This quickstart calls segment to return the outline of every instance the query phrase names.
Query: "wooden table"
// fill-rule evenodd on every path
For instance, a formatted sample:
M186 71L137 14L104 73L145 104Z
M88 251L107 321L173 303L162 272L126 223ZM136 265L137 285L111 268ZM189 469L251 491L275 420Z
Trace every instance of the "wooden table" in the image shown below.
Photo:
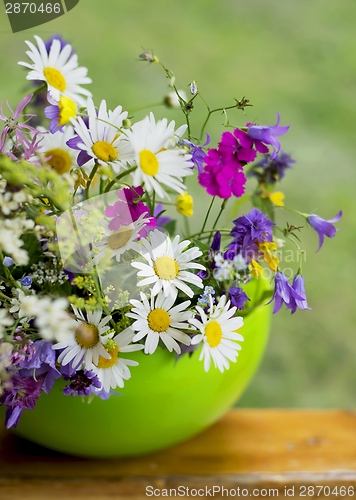
M256 410L234 410L208 430L196 437L171 449L140 457L110 460L91 460L73 457L50 451L23 440L4 430L0 431L0 500L33 499L39 500L66 499L142 499L163 497L172 488L171 499L176 489L177 498L234 498L249 496L255 498L286 497L305 498L353 498L353 491L356 500L356 411Z

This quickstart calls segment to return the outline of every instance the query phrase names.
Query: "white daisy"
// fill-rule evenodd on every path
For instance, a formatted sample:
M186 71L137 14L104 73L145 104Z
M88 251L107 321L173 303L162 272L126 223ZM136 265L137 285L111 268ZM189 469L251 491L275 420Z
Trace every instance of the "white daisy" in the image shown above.
M190 240L185 240L179 243L180 237L178 234L172 242L168 236L156 229L150 232L150 243L146 238L141 240L142 244L147 252L142 254L149 264L134 262L130 264L139 270L137 275L145 278L136 284L139 286L154 284L151 293L154 297L163 289L165 295L171 294L174 297L178 288L191 298L195 293L186 283L190 283L202 289L203 285L201 278L186 269L194 269L205 270L204 266L193 261L203 254L196 246L184 251L184 249L190 245Z
M123 225L117 230L109 230L109 222L105 221L102 222L102 236L100 241L95 244L95 246L99 251L94 260L97 262L104 258L116 258L117 262L119 262L122 254L131 249L139 252L143 249L135 241L140 237L139 233L145 226L148 221L146 212L135 221L127 225Z
M90 91L81 87L80 84L88 84L93 81L87 77L87 69L84 67L78 67L78 56L72 53L72 47L68 44L61 48L61 42L55 38L48 53L46 47L41 37L35 36L38 47L28 40L26 43L31 50L26 53L33 63L19 62L19 64L28 68L31 70L27 76L27 80L36 80L46 82L51 96L57 103L62 95L64 95L81 105L85 105L85 101L80 95L88 97L92 95Z
M243 317L234 317L237 307L230 308L230 301L226 301L226 296L222 296L216 306L213 305L212 297L210 295L210 307L208 316L201 307L197 306L196 309L202 321L195 318L189 320L191 324L200 330L201 334L195 335L192 339L191 344L195 345L203 341L203 345L199 360L204 359L204 368L207 372L210 368L211 358L215 366L222 372L229 367L229 360L235 363L241 346L235 341L243 341L243 336L235 331L243 326Z
M106 392L110 392L110 388L123 387L124 385L124 380L128 380L131 376L128 366L137 366L138 362L121 357L119 353L126 353L136 351L143 349L143 345L132 345L131 343L135 333L129 328L127 329L106 342L106 351L109 355L109 359L100 355L98 361L90 368L97 376L102 384L103 388Z
M121 111L123 107L119 106L113 111L107 111L107 105L105 99L101 103L97 113L92 99L88 99L87 104L87 112L89 119L89 129L86 125L82 118L72 119L72 123L76 133L82 141L77 144L78 148L87 153L88 159L93 158L103 165L110 164L116 173L130 160L132 161L134 156L132 148L124 135L120 132L123 122L127 117L129 113Z
M188 322L192 317L192 313L186 310L191 301L186 301L173 307L177 295L165 297L162 292L155 297L151 296L150 303L145 294L141 292L141 302L137 300L133 299L129 302L134 306L129 313L126 313L127 316L136 320L130 327L138 332L133 338L134 343L146 337L144 353L153 355L158 345L160 339L171 353L173 349L177 354L181 354L181 348L178 341L186 345L190 345L191 338L179 329L190 329Z
M98 309L92 313L87 311L87 317L84 316L83 312L72 306L76 317L77 328L64 340L53 345L52 349L64 349L58 358L58 362L64 366L71 362L74 369L82 362L84 363L84 368L90 370L93 363L98 363L99 355L110 360L110 356L104 346L108 339L112 338L114 333L105 334L111 328L107 324L110 320L112 316L107 316L102 319L102 309Z
M170 198L160 184L168 186L179 193L186 191L186 188L182 182L183 178L193 174L191 157L184 148L178 146L178 141L183 135L187 127L184 125L174 132L175 122L173 121L168 124L166 119L161 120L156 123L152 112L150 116L139 122L134 125L131 130L126 130L126 135L134 151L136 170L132 173L133 179L133 185L140 185L144 183L146 191L150 192L155 191L160 198Z
M65 127L64 132L57 132L53 134L45 133L39 147L36 152L37 157L48 164L50 166L59 174L64 174L70 171L72 168L77 167L77 160L78 152L68 147L66 142L74 136L74 131L73 127L69 125L70 126ZM45 128L41 127L37 127L40 132L46 132Z

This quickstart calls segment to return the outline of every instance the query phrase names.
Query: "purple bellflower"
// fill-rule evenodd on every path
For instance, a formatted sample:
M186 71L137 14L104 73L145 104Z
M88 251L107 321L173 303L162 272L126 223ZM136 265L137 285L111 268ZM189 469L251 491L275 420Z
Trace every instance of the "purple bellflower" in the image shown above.
M287 277L281 272L277 272L275 278L275 287L273 297L267 304L270 304L273 300L275 301L274 305L273 314L277 313L281 308L284 303L289 310L290 308L292 315L298 307L303 310L310 309L307 304L304 286L304 279L301 275L295 277L291 286Z
M290 126L279 126L280 120L280 115L281 114L277 113L277 123L273 126L264 126L249 124L247 125L248 127L247 133L252 139L261 141L262 143L272 145L273 151L271 155L271 159L275 158L280 150L281 146L278 136L283 135L288 132Z
M323 245L324 239L324 235L332 239L335 235L337 230L333 224L337 222L341 219L342 215L342 211L340 211L333 219L327 220L324 219L315 214L311 214L307 217L307 221L318 234L319 238L319 246L317 250L318 252Z

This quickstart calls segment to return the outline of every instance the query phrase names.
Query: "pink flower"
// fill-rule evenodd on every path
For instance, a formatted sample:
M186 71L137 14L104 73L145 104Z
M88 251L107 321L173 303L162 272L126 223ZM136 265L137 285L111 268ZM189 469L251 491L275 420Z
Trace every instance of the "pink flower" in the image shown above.
M16 161L19 157L11 152L5 151L6 139L15 133L14 147L15 149L22 148L26 159L29 159L35 152L38 146L37 136L40 132L28 124L29 120L36 115L30 114L21 114L29 103L30 103L34 94L30 94L21 100L14 112L7 101L8 107L12 113L12 117L6 117L3 112L2 103L0 106L0 120L4 121L5 125L0 138L0 151L4 154L6 154ZM29 134L31 134L31 139L27 138L25 134ZM20 121L21 118L26 118L23 122Z

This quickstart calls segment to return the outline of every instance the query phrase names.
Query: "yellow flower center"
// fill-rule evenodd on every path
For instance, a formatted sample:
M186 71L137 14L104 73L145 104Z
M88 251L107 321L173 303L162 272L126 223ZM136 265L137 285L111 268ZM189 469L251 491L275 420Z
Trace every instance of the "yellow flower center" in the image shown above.
M93 144L92 149L93 152L97 158L107 163L113 161L115 161L118 157L118 153L116 149L109 143L105 141L97 141L97 142Z
M154 331L159 332L163 332L167 330L170 325L170 316L165 310L158 308L153 310L152 310L148 315L147 319L149 327Z
M58 104L59 109L59 113L58 122L59 126L63 126L69 123L71 118L75 118L77 114L78 110L76 103L67 97L65 96L61 96L61 97Z
M115 345L111 347L111 344L108 348L107 346L106 349L108 353L111 357L110 359L107 359L99 355L98 362L96 366L99 368L110 368L115 365L118 359L119 353L119 348L117 344L115 342Z
M188 195L188 191L185 191L185 192L177 197L176 203L177 211L181 214L185 216L190 217L193 215L193 200L192 196Z
M221 341L222 337L222 330L220 324L216 321L211 321L206 325L205 330L205 334L207 341L210 346L211 347L215 347L219 345Z
M157 276L162 279L168 280L172 280L177 277L179 272L179 268L178 264L175 260L171 258L166 256L162 256L157 259L154 263L154 270Z
M139 154L139 158L140 166L144 173L151 176L155 176L157 173L159 169L159 164L157 158L155 154L148 150L142 150Z
M71 157L69 153L63 149L59 148L54 149L50 150L45 153L45 157L48 158L47 163L49 166L53 167L58 174L62 174L70 170L72 165L72 161Z
M130 239L132 235L132 230L126 227L123 227L111 234L108 239L108 247L113 250L116 250L122 248Z
M75 338L80 347L87 349L93 348L94 346L98 344L99 340L99 333L98 328L94 325L82 322L78 327L75 334Z
M62 92L65 91L66 87L67 87L65 78L64 77L60 71L54 68L47 67L46 69L45 67L43 72L46 80L49 85Z

